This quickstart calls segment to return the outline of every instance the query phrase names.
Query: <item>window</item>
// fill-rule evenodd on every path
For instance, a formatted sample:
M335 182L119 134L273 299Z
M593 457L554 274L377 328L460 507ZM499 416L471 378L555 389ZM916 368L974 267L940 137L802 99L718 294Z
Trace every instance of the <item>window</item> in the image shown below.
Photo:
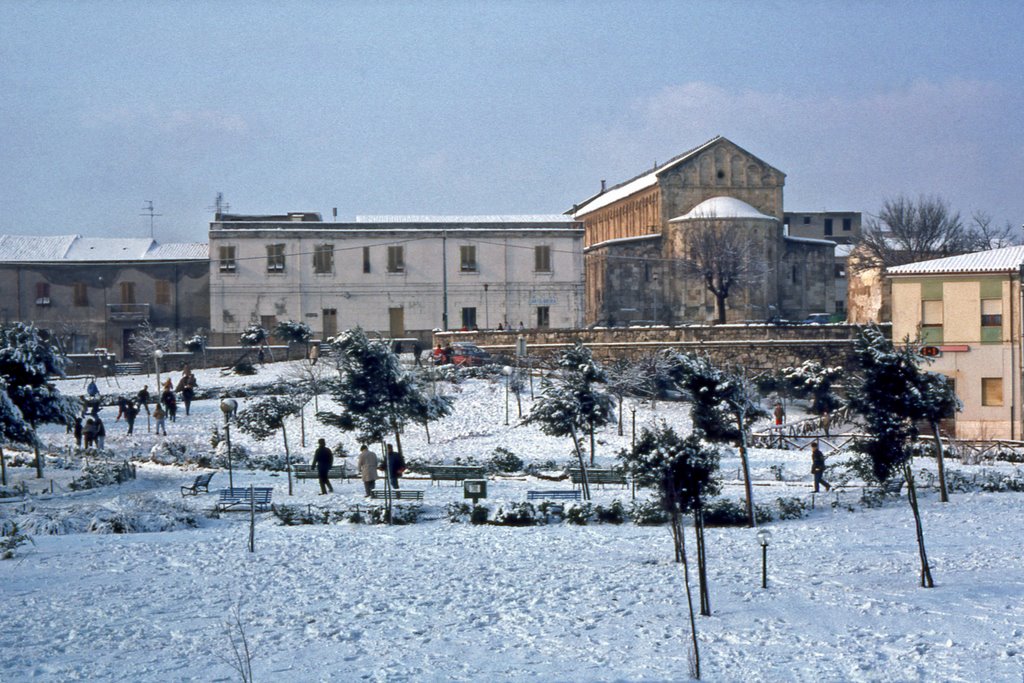
M852 227L852 219L848 218L844 218L842 221L842 230L846 232L851 231Z
M328 274L333 272L334 263L333 252L333 244L323 244L314 246L313 263L315 274Z
M404 246L388 246L388 272L395 273L400 273L405 271L404 258Z
M986 344L997 344L1002 342L1002 299L981 299L981 343Z
M131 282L122 282L120 285L120 299L122 304L132 304L136 303L135 294L135 283Z
M545 245L535 246L535 272L551 272L551 251L550 246Z
M370 248L367 246L362 248L363 258L363 273L371 273Z
M831 236L833 233L833 219L829 218L824 220L824 234L827 236Z
M236 272L236 246L219 246L219 271L222 273L232 273Z
M461 311L462 328L468 330L472 330L477 328L477 324L476 307L463 307Z
M285 244L272 244L267 246L267 272L284 272L285 268Z
M1003 406L1003 378L982 378L982 406Z
M811 217L809 216L804 216L803 219L803 224L808 226L811 222Z
M78 307L88 306L88 286L84 283L75 283L73 286L73 304Z
M546 329L550 327L550 308L547 306L540 306L536 308L537 314L537 322L536 327L540 329Z
M834 265L834 278L846 278L846 264L838 263Z
M43 282L36 282L36 305L43 306L49 306L51 302L50 299L50 287L49 283Z
M943 300L926 300L921 302L921 341L926 344L937 344L943 341Z
M460 246L460 270L463 272L477 272L476 251L476 247L473 245L466 245L464 246Z
M166 280L157 280L155 283L155 303L158 305L171 305L171 282Z

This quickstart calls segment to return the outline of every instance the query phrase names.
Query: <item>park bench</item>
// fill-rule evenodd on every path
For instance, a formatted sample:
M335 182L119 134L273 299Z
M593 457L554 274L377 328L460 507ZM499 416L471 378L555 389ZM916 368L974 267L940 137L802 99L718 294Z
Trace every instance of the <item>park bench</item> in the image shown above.
M292 471L297 479L318 479L319 475L316 467L308 464L292 464ZM329 479L348 479L358 477L356 473L349 473L344 462L342 464L332 466L329 471L328 476Z
M269 509L271 505L272 487L253 487L251 488L229 488L220 490L216 509L220 511L228 511L232 509L249 510L255 504L256 509L262 511Z
M485 478L485 469L481 466L460 466L434 465L425 468L429 474L432 482L436 482L444 480L449 481L462 481L466 479L481 479Z
M527 493L527 500L547 499L550 500L580 500L581 492L577 489L556 489L554 490L529 490Z
M610 484L622 485L624 487L628 486L628 480L626 474L619 470L611 469L589 468L586 471L588 483L601 485ZM578 468L569 468L570 476L571 480L574 485L581 485L583 481L583 472Z
M181 494L183 497L187 495L196 495L200 492L209 493L209 483L216 472L209 472L197 476L191 486L181 486Z
M382 490L375 489L371 491L371 499L386 500L390 497L391 500L407 500L422 501L424 498L424 491L420 489L400 489Z

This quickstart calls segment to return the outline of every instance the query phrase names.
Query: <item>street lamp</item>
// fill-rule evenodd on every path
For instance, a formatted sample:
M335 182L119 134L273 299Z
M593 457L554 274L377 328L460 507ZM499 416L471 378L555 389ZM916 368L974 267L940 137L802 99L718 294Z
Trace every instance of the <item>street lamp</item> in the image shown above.
M505 376L505 389L506 387L505 396L505 426L509 426L509 387L512 370L511 366L505 366L502 371Z
M762 549L762 588L767 588L767 550L771 537L771 533L769 530L761 528L756 534L758 541Z
M232 457L230 435L230 424L229 419L237 411L237 401L225 398L221 401L220 408L224 415L226 440L227 444L229 476L229 488L233 488L233 476Z
M158 348L153 351L155 373L156 375L156 382L157 392L159 395L160 389L160 362L163 356L163 351Z

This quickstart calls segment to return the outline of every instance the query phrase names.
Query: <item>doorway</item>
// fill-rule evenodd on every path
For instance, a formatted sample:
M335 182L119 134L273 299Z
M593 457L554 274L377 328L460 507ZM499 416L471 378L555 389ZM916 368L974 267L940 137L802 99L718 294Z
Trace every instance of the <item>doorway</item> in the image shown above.
M404 307L393 307L389 309L389 333L392 338L405 337L404 316Z
M322 340L325 341L329 338L337 335L337 309L322 309Z

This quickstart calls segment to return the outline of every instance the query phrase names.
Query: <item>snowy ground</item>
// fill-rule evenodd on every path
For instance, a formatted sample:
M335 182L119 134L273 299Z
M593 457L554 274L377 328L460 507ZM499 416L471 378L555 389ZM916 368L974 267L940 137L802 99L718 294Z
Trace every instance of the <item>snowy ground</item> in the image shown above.
M671 539L667 528L605 525L512 528L448 523L444 505L461 500L461 487L407 479L402 487L425 489L424 520L404 528L360 525L282 526L270 513L258 516L255 554L247 553L248 519L241 512L206 519L214 494L185 501L201 521L200 528L158 533L41 535L0 566L5 612L0 651L0 680L113 681L239 680L229 664L229 616L236 605L255 651L254 674L258 681L439 680L659 681L686 680L689 630L681 568L671 562ZM697 619L705 681L869 681L888 680L1021 681L1024 677L1024 494L957 493L947 505L924 493L921 510L937 588L917 588L917 549L906 499L872 510L857 505L861 489L850 485L835 496L819 497L805 519L772 523L768 590L760 589L760 549L750 529L708 529L712 617ZM442 388L456 398L455 415L431 428L432 444L418 428L404 436L406 456L426 460L488 456L499 445L530 461L567 463L571 444L517 424L514 396L506 428L503 384L476 380ZM145 463L132 483L83 492L65 490L75 471L51 467L42 481L26 466L9 471L33 493L28 501L0 503L0 519L27 510L88 514L177 504L179 486L190 482L197 471ZM756 500L766 504L783 495L811 501L807 453L757 449L752 455ZM363 502L359 484L335 482L336 494L319 498L315 481L301 481L290 499L284 474L239 470L234 484L273 485L275 501L340 509ZM209 434L222 417L213 400L193 404L193 414L170 425L168 438L209 451ZM108 446L120 453L145 453L161 438L146 433L144 414L132 438L107 408ZM524 501L528 489L569 486L523 478L493 478L487 506ZM308 461L317 436L354 450L354 440L307 422L306 448L298 447L299 422L288 427L296 458ZM686 429L685 405L637 405L638 427L657 416ZM624 437L609 428L599 437L598 464L610 464L615 451L629 442L629 403ZM286 365L264 367L256 378L221 378L216 371L198 371L201 387L266 380ZM737 459L723 459L727 495L738 498ZM281 451L280 439L258 443L233 432L233 441L260 452ZM595 490L595 502L629 501L629 491L613 487ZM151 377L119 378L120 389L132 393ZM55 448L68 445L62 429L47 433ZM68 380L61 390L81 394L82 380ZM227 484L223 470L214 476L212 491ZM776 481L771 465L783 466L784 481ZM955 465L967 473L981 468Z

